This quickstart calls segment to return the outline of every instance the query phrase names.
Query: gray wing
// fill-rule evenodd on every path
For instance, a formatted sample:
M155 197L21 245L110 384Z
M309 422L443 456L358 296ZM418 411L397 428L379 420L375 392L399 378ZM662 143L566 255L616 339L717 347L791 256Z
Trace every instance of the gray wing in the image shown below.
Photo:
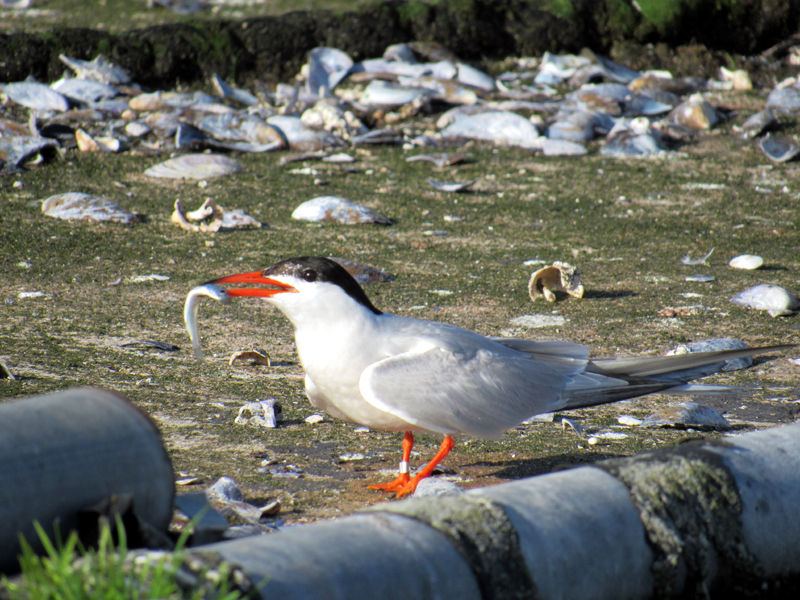
M586 358L559 354L540 354L535 361L529 355L503 347L479 349L468 353L436 347L420 353L408 352L381 360L366 369L360 378L360 389L365 399L378 408L395 415L421 428L446 434L462 433L478 437L497 438L506 430L535 414L559 409L559 398L570 379L583 371L587 363Z

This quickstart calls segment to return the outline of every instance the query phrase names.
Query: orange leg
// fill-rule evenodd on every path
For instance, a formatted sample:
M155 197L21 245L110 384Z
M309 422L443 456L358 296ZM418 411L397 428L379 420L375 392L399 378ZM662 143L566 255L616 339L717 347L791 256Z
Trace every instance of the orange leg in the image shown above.
M399 476L394 480L387 483L367 486L371 489L390 492L396 491L407 484L410 480L409 471L408 473L410 456L414 443L414 439L413 432L405 432L402 444L402 458L399 469Z
M398 498L414 492L419 482L430 475L436 467L449 453L455 445L453 438L449 435L445 436L438 452L426 466L419 470L417 474L411 479L407 472L407 465L413 443L413 436L411 432L406 432L403 442L403 461L400 468L401 472L397 479L386 484L372 486L368 486L372 489L377 489L391 492L396 491Z

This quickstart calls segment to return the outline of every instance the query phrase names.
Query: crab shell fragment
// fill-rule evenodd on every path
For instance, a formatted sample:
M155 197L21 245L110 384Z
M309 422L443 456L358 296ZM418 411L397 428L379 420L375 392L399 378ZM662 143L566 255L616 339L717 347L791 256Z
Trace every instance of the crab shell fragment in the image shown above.
M567 263L559 262L554 262L551 266L547 266L533 273L528 285L529 295L533 301L542 296L548 301L553 303L556 299L555 292L563 292L577 298L582 298L584 294L584 287L581 282L580 273L578 268Z

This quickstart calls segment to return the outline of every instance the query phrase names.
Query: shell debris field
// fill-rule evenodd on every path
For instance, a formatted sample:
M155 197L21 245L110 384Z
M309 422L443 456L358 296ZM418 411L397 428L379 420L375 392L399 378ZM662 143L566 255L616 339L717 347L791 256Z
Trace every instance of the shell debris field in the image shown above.
M683 48L680 69L661 46L632 53L616 47L613 63L594 55L520 56L476 63L462 46L440 56L441 49L422 43L359 54L325 56L321 76L299 61L287 64L281 82L241 78L250 56L239 53L235 78L228 62L208 68L203 81L159 88L145 81L87 83L60 61L50 88L67 100L67 110L29 108L5 94L1 107L0 280L4 287L1 360L16 379L0 378L6 399L85 384L120 391L153 416L163 434L176 470L186 474L182 493L206 487L225 475L238 481L247 501L258 508L279 499L286 524L337 517L376 501L361 488L396 467L398 436L377 430L359 431L311 406L303 394L303 371L291 342L290 324L254 297L225 307L196 294L188 306L188 321L203 319L192 340L181 325L186 294L204 282L234 272L255 271L288 256L315 255L349 260L374 306L389 313L446 322L488 335L577 342L592 347L593 356L660 355L677 346L727 337L755 346L798 341L796 313L779 318L729 302L740 292L766 282L796 293L800 260L797 253L797 158L781 163L766 157L758 143L770 133L798 143L797 108L772 90L799 88L792 53L732 60L751 75L754 90L741 91L719 76L715 55L697 47ZM499 483L601 458L675 444L696 434L684 429L627 427L623 439L610 438L621 412L641 420L665 407L668 400L657 396L616 407L556 414L551 421L532 421L494 441L464 439L445 461L443 477L465 488ZM757 359L750 369L723 372L703 383L742 386L729 394L697 399L743 430L793 422L798 416L797 365L779 355ZM52 218L42 212L42 200L72 192L106 199L139 218L137 224ZM531 273L558 261L580 266L585 286L581 300L531 302L527 287ZM375 227L336 222L291 218L301 203L330 197L331 215L344 198L381 217ZM698 92L721 119L709 129L687 127L668 117L673 109ZM269 397L283 407L284 419L274 428L235 425L239 407ZM239 165L224 177L191 165L170 178L145 175L147 168L185 158ZM360 101L373 80L381 93L398 91L415 98L404 104L369 105ZM233 230L220 222L214 207L264 223ZM156 340L177 347L175 351L131 351L120 346L132 340ZM746 252L766 259L758 270L731 268L727 261ZM116 139L118 151L81 151L78 130L99 144ZM438 191L427 182L476 182L463 194ZM430 458L438 440L420 435L415 462ZM245 361L229 358L260 347L272 366ZM201 366L192 354L200 333L208 360ZM563 417L582 426L584 437L560 428ZM177 201L187 229L170 221ZM344 214L359 223L364 213L345 204ZM744 126L770 105L762 123ZM659 316L664 307L677 307L672 317ZM108 51L105 62L115 65L118 55Z

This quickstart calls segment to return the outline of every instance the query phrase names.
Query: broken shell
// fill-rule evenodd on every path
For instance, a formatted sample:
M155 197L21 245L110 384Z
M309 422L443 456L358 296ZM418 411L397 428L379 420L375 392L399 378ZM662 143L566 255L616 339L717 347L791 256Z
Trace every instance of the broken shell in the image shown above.
M800 301L789 291L779 286L770 284L761 284L737 294L730 302L743 306L767 311L773 317L789 315L797 309L800 305Z
M781 163L790 161L800 153L800 148L791 140L782 136L773 134L770 134L759 141L759 146L766 156L775 162Z
M766 108L770 108L773 112L784 115L797 114L800 110L800 90L792 86L775 89L769 94L766 104Z
M304 419L304 422L308 424L318 424L324 421L324 417L322 415L318 414L312 414Z
M229 366L233 366L236 361L252 361L252 364L259 364L271 367L271 360L268 354L257 350L253 350L249 351L240 351L233 354L229 360Z
M101 54L100 54L91 61L70 58L61 53L58 58L74 71L77 77L82 79L94 81L109 85L125 84L130 82L131 78L125 70L111 63Z
M555 292L563 292L577 298L582 298L584 293L584 287L581 283L580 272L578 268L567 263L555 262L551 266L545 267L532 274L528 286L529 295L533 301L542 296L548 301L553 303L556 299Z
M446 192L452 192L457 193L466 190L477 182L477 179L473 179L472 181L461 183L456 182L452 183L448 182L443 182L428 178L427 180L429 184L438 190Z
M48 197L42 204L42 212L49 216L61 219L68 220L111 221L123 223L139 223L139 217L122 208L118 205L102 197L76 192L71 192Z
M640 425L645 428L667 427L725 431L732 428L731 424L715 409L692 402L682 402L668 406L663 410L646 417Z
M144 174L151 177L199 180L213 178L240 172L243 167L235 160L222 155L210 154L187 154L155 165L147 169Z
M676 355L700 352L710 352L723 350L740 349L745 349L750 347L742 341L731 338L718 338L709 340L694 342L687 344L681 344L671 351L667 352L667 355ZM729 371L741 369L749 367L753 362L752 356L744 356L709 365L709 370L718 371Z
M274 399L269 399L265 400L248 403L241 407L234 423L242 425L247 424L270 428L277 427L278 422L283 420L282 409L278 401ZM248 412L250 416L246 416Z
M308 78L306 84L308 92L324 98L332 95L332 90L347 76L354 64L352 59L343 51L335 48L325 47L320 47L310 50L308 57Z
M171 216L171 221L188 231L199 232L215 232L222 228L224 217L223 210L212 199L208 198L198 210L186 213L179 198L174 202L174 210ZM208 223L203 223L196 225L189 221L201 221L210 218L212 220Z
M734 258L729 262L729 266L739 269L752 270L758 269L763 265L764 261L762 257L756 255L744 254L746 255L741 255Z
M202 363L204 359L197 327L197 316L199 299L203 296L209 297L224 304L230 304L231 299L226 290L218 286L211 284L203 284L192 289L187 295L184 308L184 318L187 330L193 345L194 354L197 360Z
M702 257L698 259L691 259L691 255L687 253L684 257L681 258L681 262L686 265L696 265L703 264L711 256L715 249L716 248L712 248L707 254Z
M285 138L291 150L298 151L312 151L341 146L345 143L334 134L324 129L309 126L299 117L275 115L267 119L267 123L279 131Z
M314 198L299 205L293 212L291 216L295 219L314 222L333 222L347 224L367 224L371 223L384 224L392 224L391 220L369 208L355 203L345 198L333 196L323 196Z

